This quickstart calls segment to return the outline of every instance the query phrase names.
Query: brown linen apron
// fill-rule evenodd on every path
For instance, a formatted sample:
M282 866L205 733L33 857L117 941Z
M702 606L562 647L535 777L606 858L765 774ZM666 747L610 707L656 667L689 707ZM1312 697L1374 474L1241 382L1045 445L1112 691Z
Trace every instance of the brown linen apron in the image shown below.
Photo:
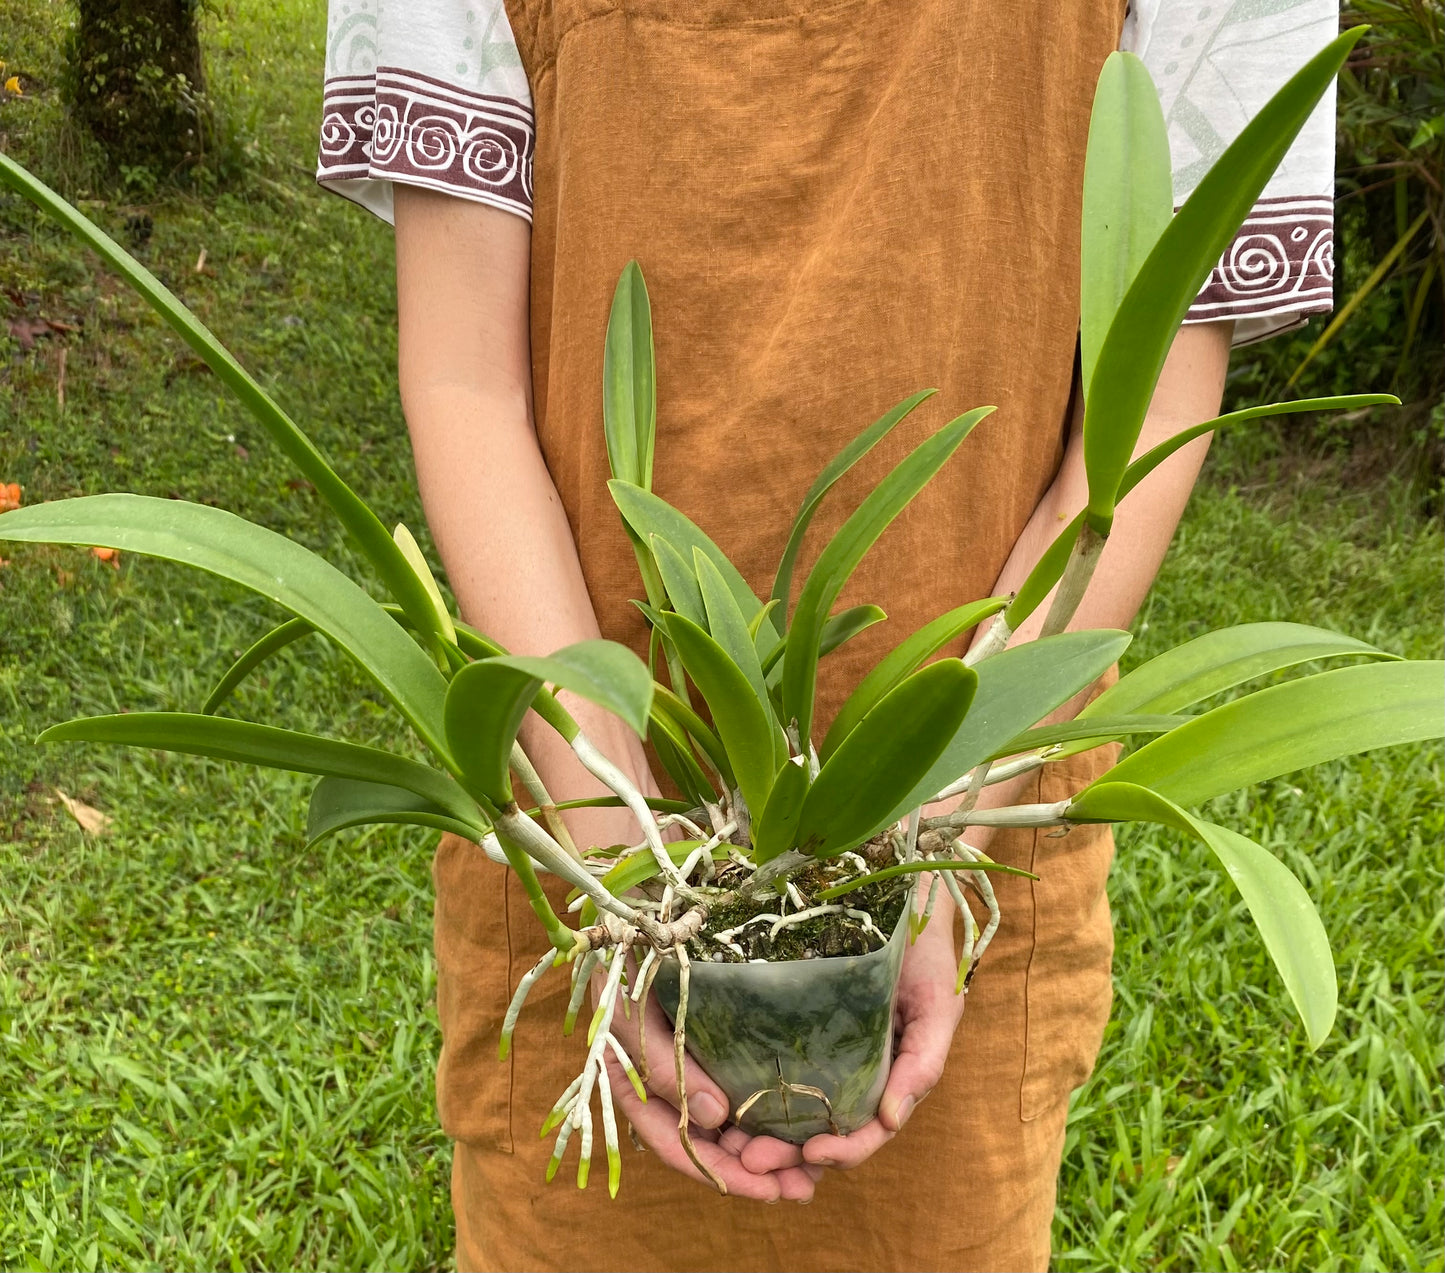
M955 0L507 0L538 119L532 275L532 344L538 437L572 526L603 634L644 649L635 564L610 497L599 407L603 336L614 282L628 258L639 258L652 293L659 373L655 490L695 518L765 596L793 514L816 472L861 428L919 387L940 390L837 489L818 517L817 545L906 450L950 417L983 403L999 406L866 558L840 604L879 603L891 617L824 661L819 728L884 649L944 610L988 594L1017 536L1054 476L1063 449L1077 326L1079 184L1093 80L1119 35L1123 0L1073 0L1005 7ZM527 1004L509 1062L494 1059L509 990L546 944L517 885L464 840L444 838L435 862L439 1006L444 1042L437 1087L443 1125L456 1142L453 1182L461 1270L1045 1269L1068 1095L1089 1073L1109 1010L1112 937L1104 888L1112 844L1103 830L1079 830L1062 839L1020 832L995 839L993 854L1036 871L1039 882L1007 876L997 886L1005 921L977 977L943 1080L900 1135L857 1172L828 1174L808 1209L720 1198L625 1146L622 1194L542 1181L551 1142L537 1139L541 1118L581 1065L582 1039L560 1040L564 980L544 979ZM1070 774L1048 770L1022 799L1058 800L1099 760L1081 757ZM495 934L497 899L504 899L506 945Z

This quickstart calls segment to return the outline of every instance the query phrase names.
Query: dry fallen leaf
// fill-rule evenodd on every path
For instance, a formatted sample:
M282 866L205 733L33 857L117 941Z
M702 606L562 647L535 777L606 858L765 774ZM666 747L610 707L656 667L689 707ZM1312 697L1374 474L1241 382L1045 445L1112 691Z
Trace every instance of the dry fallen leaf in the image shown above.
M55 794L84 832L93 835L102 835L110 833L111 820L107 815L77 799L71 797L58 788L53 788Z

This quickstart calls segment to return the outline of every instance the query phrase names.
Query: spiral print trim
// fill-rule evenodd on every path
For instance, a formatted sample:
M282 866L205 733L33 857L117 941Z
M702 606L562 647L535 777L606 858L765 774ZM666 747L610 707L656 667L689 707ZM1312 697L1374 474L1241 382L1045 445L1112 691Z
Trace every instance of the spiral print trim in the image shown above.
M535 138L531 106L510 98L475 93L399 68L378 67L374 75L329 79L325 87L318 179L323 182L368 178L399 181L491 203L530 218L533 198L532 178Z
M1187 316L1193 322L1263 317L1285 313L1310 313L1330 310L1333 296L1333 206L1330 198L1272 198L1259 201L1209 277Z

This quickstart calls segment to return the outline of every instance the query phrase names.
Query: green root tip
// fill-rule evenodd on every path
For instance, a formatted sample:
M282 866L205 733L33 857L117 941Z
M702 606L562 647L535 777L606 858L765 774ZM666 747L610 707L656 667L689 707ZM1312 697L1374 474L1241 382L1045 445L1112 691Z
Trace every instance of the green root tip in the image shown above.
M500 1040L498 1050L498 1061L505 1061L509 1056L511 1044L511 1035L503 1035Z
M590 1171L590 1161L584 1158L579 1161L577 1176L577 1186L580 1190L586 1188Z
M609 1149L608 1154L608 1184L609 1196L615 1199L620 1185L621 1165L620 1155Z
M636 1070L629 1067L626 1071L627 1076L636 1094L641 1102L646 1103L648 1098L646 1090L642 1083Z
M571 1013L564 1017L563 1030L564 1037L570 1037L575 1029L576 1019L576 1013Z
M550 1183L554 1180L561 1162L561 1158L554 1155L549 1161L547 1167L545 1175L546 1182Z
M596 1034L604 1015L604 1010L600 1005L594 1013L587 1032L587 1043L589 1048L594 1041Z
M962 994L964 989L967 976L967 967L966 963L961 962L959 966L955 987L955 995Z
M547 1117L542 1125L539 1135L539 1139L544 1138L566 1117L565 1112L553 1110Z

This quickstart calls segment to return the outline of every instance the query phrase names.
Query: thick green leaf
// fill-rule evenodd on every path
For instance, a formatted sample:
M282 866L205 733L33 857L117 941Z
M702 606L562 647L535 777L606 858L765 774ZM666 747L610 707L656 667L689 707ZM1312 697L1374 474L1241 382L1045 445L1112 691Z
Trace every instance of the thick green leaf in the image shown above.
M1125 471L1116 495L1116 503L1121 502L1156 468L1186 444L1203 435L1256 419L1283 414L1353 409L1371 405L1398 403L1399 399L1387 394L1365 394L1301 400L1257 406L1230 413L1201 423L1184 430L1149 450L1131 463ZM1037 608L1061 578L1086 515L1081 511L1058 535L1037 563L1009 606L1007 618L1011 628L1017 629Z
M391 595L400 603L416 628L427 636L428 643L441 637L430 595L376 515L331 468L320 451L212 334L154 275L80 212L4 154L0 152L0 181L30 200L87 244L157 311L231 391L321 495L381 577Z
M345 778L323 777L314 789L310 801L307 826L308 847L341 830L363 825L400 824L423 826L452 832L477 843L490 829L479 813L470 820L459 820L453 813L405 788Z
M729 784L734 784L735 780L726 751L717 735L697 713L674 693L662 685L654 684L653 716L665 715L691 738Z
M826 656L869 627L888 618L886 613L876 605L866 604L848 608L829 617L822 630L819 644L820 656Z
M451 777L424 764L377 749L259 724L192 713L136 713L75 719L52 727L41 733L38 742L86 741L154 748L279 769L377 783L413 792L460 822L475 825L479 819L477 805Z
M432 661L390 616L354 582L318 555L290 539L223 510L189 502L125 494L106 494L40 504L0 515L0 540L97 545L184 563L231 580L279 604L330 637L365 670L439 756L447 756L441 717L447 682Z
M595 639L572 644L545 656L503 655L488 661L503 664L577 694L618 716L641 737L645 737L653 697L653 682L644 663L627 647L609 640Z
M833 856L860 844L893 821L900 795L913 789L952 740L970 709L980 677L957 659L943 659L919 669L881 699L829 758L807 794L795 834L795 842L802 851L821 857Z
M684 558L678 550L661 535L651 534L648 538L668 599L675 611L704 627L708 626L701 590L691 561Z
M1006 649L978 665L978 688L967 717L943 753L905 799L898 802L888 820L893 821L932 799L935 795L1098 679L1121 655L1132 639L1126 632L1105 629L1066 632Z
M930 389L915 394L898 404L847 444L825 467L808 491L792 525L787 543L776 574L770 597L779 602L785 621L790 601L792 573L807 530L817 509L830 489L843 476L916 407L937 391Z
M882 609L874 605L861 605L846 609L830 617L823 627L819 645L820 657L826 656L869 627L886 619L887 615ZM786 638L778 642L760 663L765 674L770 673L783 657L786 650Z
M513 801L510 767L511 751L523 720L541 684L541 678L497 657L472 663L454 676L446 697L445 718L448 741L463 777L472 790L481 792L495 807L502 808Z
M613 479L607 485L626 524L645 542L648 535L658 534L669 541L687 561L695 549L700 549L719 570L747 620L751 622L763 605L737 570L712 540L684 515L650 491L619 479ZM770 649L781 636L773 618L766 617L756 637L760 648Z
M1099 783L1129 782L1147 788L1179 804L1191 806L1221 794L1326 761L1380 747L1438 738L1445 734L1445 662L1397 661L1346 667L1296 679L1236 699L1195 718L1130 755L1099 779Z
M1152 448L1129 464L1119 485L1115 502L1120 502L1162 462L1195 438L1256 419L1285 414L1350 410L1376 405L1392 404L1399 405L1400 400L1392 394L1359 394L1299 400L1255 406L1226 414L1188 428Z
M646 489L651 487L656 411L656 398L653 335L649 299L640 268L634 259L624 267L614 293L604 347L603 386L604 434L612 475Z
M1025 731L994 752L989 759L997 759L1065 744L1078 743L1068 752L1088 750L1103 743L1140 735L1165 733L1193 719L1189 716L1150 714L1083 717L1082 713L1075 720L1047 726L1041 726Z
M1339 37L1313 58L1260 109L1210 169L1159 238L1122 300L1100 350L1085 407L1084 455L1089 485L1089 522L1099 534L1108 534L1121 478L1128 467L1166 355L1186 311L1322 94L1328 89L1363 28L1357 28Z
M214 714L235 689L259 666L274 654L316 631L314 625L306 619L292 618L272 629L250 646L232 665L211 692L202 708L204 714Z
M753 822L754 861L760 865L790 849L794 843L796 830L809 787L809 770L806 758L798 756L784 763L778 773L764 810Z
M1115 52L1107 58L1098 80L1090 123L1083 186L1081 276L1081 361L1083 386L1087 394L1100 347L1117 309L1136 273L1174 214L1170 147L1158 91L1143 61L1129 53Z
M720 572L700 550L694 549L693 563L705 607L708 632L746 677L767 716L772 717L772 707L764 674L748 625ZM786 758L786 751L774 755L774 768L781 765Z
M1155 792L1129 783L1113 781L1092 786L1070 805L1069 817L1089 821L1148 821L1167 825L1200 839L1216 854L1242 895L1303 1022L1312 1048L1318 1048L1332 1028L1337 1006L1337 989L1332 955L1324 926L1307 892L1289 869L1264 848L1234 831L1196 817Z
M716 802L719 796L693 754L684 731L666 715L654 711L650 719L648 737L664 769L677 787L688 799L690 807L700 807L705 802Z
M1216 630L1170 650L1132 670L1080 712L1080 719L1125 713L1172 713L1260 676L1314 660L1338 657L1361 657L1386 661L1397 658L1364 642L1316 627L1286 622L1260 622Z
M673 614L666 617L667 630L689 675L706 701L740 791L750 810L764 810L775 777L780 731L759 702L748 679L712 637L683 616Z
M797 722L800 738L810 738L822 631L832 606L859 562L880 535L934 476L977 423L995 409L986 406L970 412L942 427L901 461L860 504L821 553L803 587L789 631L782 682L784 718L787 723Z
M841 708L827 734L819 753L825 762L842 740L880 699L940 649L1000 610L1008 603L1005 596L970 603L950 611L923 626L893 649L866 675Z

